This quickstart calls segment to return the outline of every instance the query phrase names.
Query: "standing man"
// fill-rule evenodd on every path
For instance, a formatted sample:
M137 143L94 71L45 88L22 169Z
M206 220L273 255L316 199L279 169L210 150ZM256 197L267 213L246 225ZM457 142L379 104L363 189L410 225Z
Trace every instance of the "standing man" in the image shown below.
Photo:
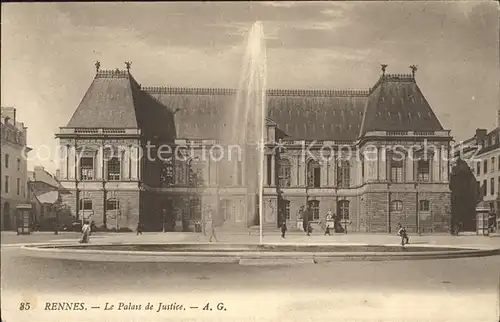
M139 221L137 225L137 235L140 235L138 234L142 235L142 229L143 231L142 227L142 223Z
M303 214L303 228L304 232L306 232L309 237L309 222L310 210L310 206L308 205L307 204L306 209Z
M214 238L217 243L218 241L218 239L215 233L215 225L213 220L212 211L211 205L208 205L207 210L207 226L209 230L210 235L209 240L209 242L212 242L212 238Z
M285 235L287 230L286 220L283 220L280 229L281 227L281 238L284 239L285 239Z

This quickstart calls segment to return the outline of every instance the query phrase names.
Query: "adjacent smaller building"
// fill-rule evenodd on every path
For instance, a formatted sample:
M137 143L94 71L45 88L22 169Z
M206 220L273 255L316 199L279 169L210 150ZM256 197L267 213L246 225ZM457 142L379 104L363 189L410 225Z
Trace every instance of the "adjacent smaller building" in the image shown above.
M456 164L459 157L467 163L474 174L477 184L477 194L482 197L483 203L489 207L491 211L497 217L491 221L497 220L496 229L498 230L500 218L500 127L498 127L488 133L486 129L477 129L475 135L471 138L455 145L452 165Z
M31 150L27 145L27 128L23 123L18 121L16 117L16 109L13 107L1 107L1 120L0 124L1 130L1 156L0 160L1 178L1 195L0 199L1 207L1 230L16 230L16 205L27 204L29 199L27 185L27 153Z
M28 188L30 197L29 198L32 205L32 215L31 222L41 222L48 218L55 218L58 207L62 199L61 195L65 192L57 177L45 170L43 166L35 166L33 171L28 171Z

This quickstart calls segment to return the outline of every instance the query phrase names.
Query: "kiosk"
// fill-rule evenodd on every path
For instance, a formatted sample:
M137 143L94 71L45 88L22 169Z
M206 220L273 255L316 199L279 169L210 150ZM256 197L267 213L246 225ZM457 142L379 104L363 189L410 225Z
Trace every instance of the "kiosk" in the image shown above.
M478 207L476 207L476 231L477 235L489 236L489 220L490 208L485 206L483 202L482 201Z
M31 217L32 205L30 204L19 204L16 206L17 214L16 219L17 229L17 233L18 235L23 234L30 234L31 232Z

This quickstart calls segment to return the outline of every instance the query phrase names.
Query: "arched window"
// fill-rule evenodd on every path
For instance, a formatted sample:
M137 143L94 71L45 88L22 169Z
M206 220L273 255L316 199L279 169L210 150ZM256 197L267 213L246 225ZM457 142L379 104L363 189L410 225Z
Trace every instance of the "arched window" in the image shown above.
M427 212L430 211L430 204L429 200L420 200L419 203L419 211L423 212Z
M391 210L391 211L396 212L401 212L403 209L403 204L401 200L396 200L392 201L390 206Z
M310 187L319 188L321 184L320 165L316 160L310 160L307 165L307 186Z
M120 160L116 157L114 157L107 161L107 180L111 181L115 181L120 180L121 172L121 167Z
M349 188L350 184L350 165L349 161L345 160L339 160L337 166L337 186L340 188Z
M310 208L309 215L309 221L315 220L319 220L319 213L320 207L319 209L320 203L320 201L316 200L311 200L307 202Z
M349 219L349 201L345 200L342 200L338 202L338 207L340 218L341 220L348 221Z
M285 159L281 159L279 163L279 181L280 187L290 187L291 185L291 165L289 160Z

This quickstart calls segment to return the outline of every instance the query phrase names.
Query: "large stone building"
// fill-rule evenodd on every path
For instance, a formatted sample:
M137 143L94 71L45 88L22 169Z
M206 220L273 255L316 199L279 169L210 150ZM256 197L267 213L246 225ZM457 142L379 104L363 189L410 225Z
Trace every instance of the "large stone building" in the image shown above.
M291 226L300 225L299 208L306 204L311 206L312 221L323 221L328 210L341 215L348 231L371 232L394 232L398 223L406 225L409 231L433 232L449 230L450 220L450 194L448 183L450 133L442 127L416 82L414 75L391 75L384 72L372 88L365 90L267 90L266 148L264 162L263 221L266 228L276 228L280 215L287 217ZM184 221L187 226L201 217L208 204L222 226L235 229L260 223L255 213L249 213L249 199L247 194L245 164L239 162L230 167L207 156L213 146L222 140L220 129L231 125L225 124L227 109L234 108L236 91L231 89L195 88L143 87L135 81L129 70L97 70L94 80L67 125L56 135L64 152L60 168L60 182L71 193L62 197L78 217L85 211L98 225L134 227L140 219L149 230L162 229L166 222ZM173 162L136 156L147 150L148 142L156 147L165 144L189 156L182 161L173 157ZM230 174L231 181L220 182L221 173Z
M27 179L28 174L27 169L27 153L31 150L27 146L27 129L22 122L18 122L16 115L16 109L13 107L1 107L1 156L0 160L1 186L1 226L2 230L12 230L16 229L16 215L17 213L16 206L20 204L25 204L28 202Z

